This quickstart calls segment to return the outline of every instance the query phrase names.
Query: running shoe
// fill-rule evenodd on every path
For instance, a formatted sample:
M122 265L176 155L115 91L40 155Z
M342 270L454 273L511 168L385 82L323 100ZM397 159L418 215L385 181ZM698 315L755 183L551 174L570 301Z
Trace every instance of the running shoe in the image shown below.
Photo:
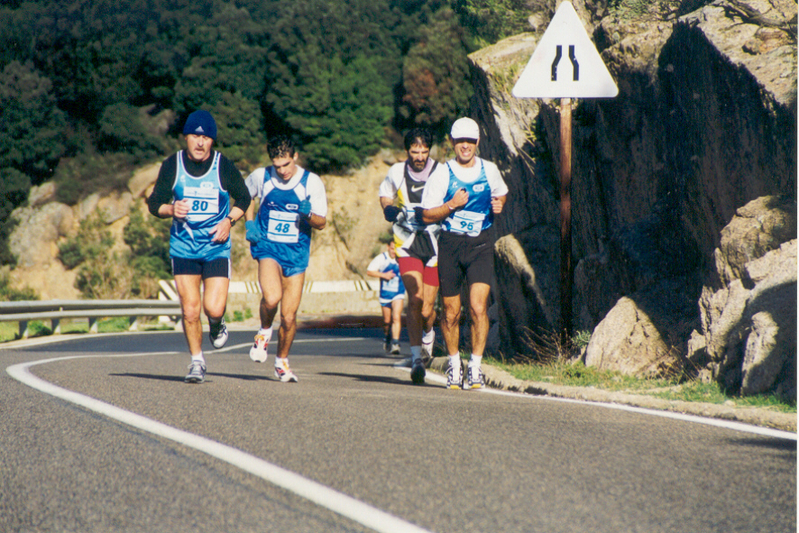
M411 368L411 379L414 384L419 385L424 384L425 377L426 373L424 362L421 358L418 358L413 361Z
M447 388L452 389L460 389L462 386L463 377L462 374L462 365L458 363L457 368L450 362L446 373L447 377Z
M391 346L390 354L393 355L399 355L400 353L400 347L398 343L393 343Z
M271 334L265 335L259 333L255 335L254 344L250 349L249 356L254 362L262 363L266 361L268 356L267 351L267 347L271 339Z
M204 382L205 378L206 369L206 365L199 361L193 361L189 366L189 372L183 380L187 383L200 383Z
M292 371L287 363L283 361L279 361L279 366L275 366L275 375L280 381L285 383L290 382L298 382L298 378Z
M432 327L429 332L423 333L422 340L422 349L426 354L426 358L432 358L435 339L435 331Z
M479 389L484 388L485 384L484 380L484 376L480 366L474 365L469 365L467 371L467 381L463 384L464 389Z
M226 325L224 318L217 324L209 323L209 327L210 331L209 336L213 347L217 349L222 348L226 343L229 337L228 331Z

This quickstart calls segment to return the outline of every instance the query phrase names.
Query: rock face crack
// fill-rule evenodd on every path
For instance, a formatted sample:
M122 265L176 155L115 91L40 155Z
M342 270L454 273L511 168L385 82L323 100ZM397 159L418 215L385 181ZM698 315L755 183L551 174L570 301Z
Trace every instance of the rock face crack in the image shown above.
M779 29L787 33L792 40L796 43L797 19L796 14L789 20L767 17L762 13L756 9L739 0L724 0L721 5L723 6L727 14L740 17L744 23L755 24L761 26Z

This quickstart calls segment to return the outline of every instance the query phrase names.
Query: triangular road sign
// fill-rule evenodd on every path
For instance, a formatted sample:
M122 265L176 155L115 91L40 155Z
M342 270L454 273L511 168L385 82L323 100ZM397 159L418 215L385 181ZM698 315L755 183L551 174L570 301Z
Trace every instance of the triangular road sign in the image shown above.
M615 97L618 93L618 88L570 2L564 1L560 5L535 50L532 56L512 91L513 96L520 98L600 98Z

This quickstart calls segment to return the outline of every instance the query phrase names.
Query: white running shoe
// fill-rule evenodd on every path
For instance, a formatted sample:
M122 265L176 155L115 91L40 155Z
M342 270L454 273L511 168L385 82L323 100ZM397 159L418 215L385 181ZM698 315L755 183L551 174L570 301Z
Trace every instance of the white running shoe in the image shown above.
M463 380L463 373L462 364L457 364L457 368L450 362L446 373L447 377L447 388L452 389L461 389Z
M480 389L485 387L484 375L480 366L474 365L468 365L467 372L467 379L468 380L464 381L463 387L465 390L470 389Z
M254 341L254 345L250 348L249 355L252 361L260 363L266 362L268 356L267 347L271 339L271 334L265 335L259 333L255 335Z
M427 358L432 358L435 339L435 331L433 327L429 332L423 333L422 340L422 350L427 353Z
M219 349L225 345L229 337L229 335L224 318L217 324L209 324L209 330L210 328L209 337L214 348Z
M199 361L193 361L188 367L190 372L185 376L184 381L187 383L200 383L204 382L205 378L206 370L206 365Z
M280 381L285 383L290 382L298 382L297 376L293 373L288 364L285 360L278 359L279 365L275 365L275 375Z
M390 353L392 355L399 355L400 353L400 345L397 343L392 343Z

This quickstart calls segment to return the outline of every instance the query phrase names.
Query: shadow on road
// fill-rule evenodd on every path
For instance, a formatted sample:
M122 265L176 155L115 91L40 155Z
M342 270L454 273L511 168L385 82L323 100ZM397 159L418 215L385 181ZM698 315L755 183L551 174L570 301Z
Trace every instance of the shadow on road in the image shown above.
M384 383L394 385L401 385L416 386L409 379L405 380L384 376L378 376L358 374L353 374L330 372L323 372L318 375L349 378L357 381L375 383Z

